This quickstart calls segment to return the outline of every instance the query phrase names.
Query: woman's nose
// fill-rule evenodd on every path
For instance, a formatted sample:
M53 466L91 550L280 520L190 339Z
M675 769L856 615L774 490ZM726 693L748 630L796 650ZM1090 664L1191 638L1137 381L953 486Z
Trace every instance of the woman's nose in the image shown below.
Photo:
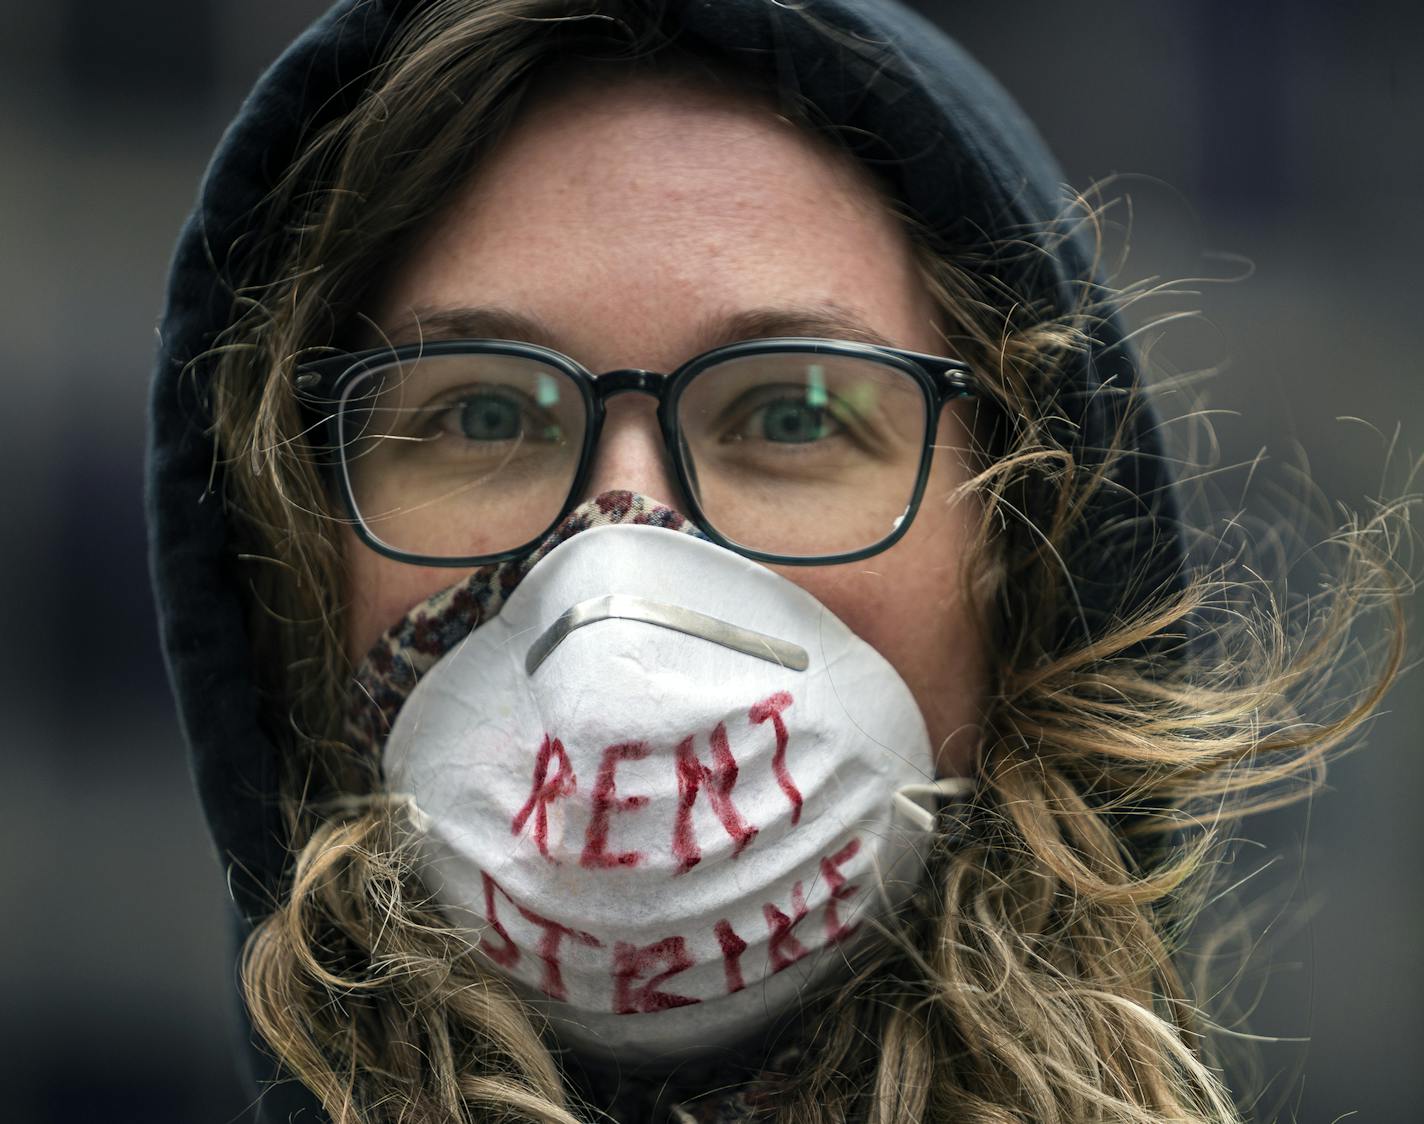
M655 401L640 393L623 393L608 400L601 436L594 451L589 477L580 500L587 500L609 490L628 490L661 502L685 513L687 508L665 448L657 418Z

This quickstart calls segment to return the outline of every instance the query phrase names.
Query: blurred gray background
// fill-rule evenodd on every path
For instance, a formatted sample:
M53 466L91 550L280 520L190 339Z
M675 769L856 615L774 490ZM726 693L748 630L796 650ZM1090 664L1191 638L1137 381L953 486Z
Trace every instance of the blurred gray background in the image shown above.
M156 647L144 558L141 487L145 390L167 256L212 145L258 71L322 5L318 0L0 0L0 344L7 398L3 439L6 604L4 810L0 820L0 1116L26 1124L216 1122L242 1119L247 1100L236 1078L225 892L194 802ZM1118 174L1108 193L1132 197L1132 254L1122 277L1239 276L1248 258L1255 275L1157 305L1203 310L1162 347L1172 368L1227 363L1210 387L1224 463L1245 462L1264 446L1276 468L1305 458L1323 493L1356 506L1379 491L1396 425L1403 453L1424 451L1420 262L1424 259L1424 4L1227 1L923 3L1024 103L1078 187ZM1421 889L1424 683L1416 673L1393 696L1366 749L1333 767L1330 789L1311 804L1253 822L1232 879L1278 859L1243 892L1265 903L1262 945L1238 988L1253 1033L1277 1040L1258 1049L1259 1119L1417 1121L1424 1103L1424 893ZM1238 473L1215 484L1226 505L1257 502Z

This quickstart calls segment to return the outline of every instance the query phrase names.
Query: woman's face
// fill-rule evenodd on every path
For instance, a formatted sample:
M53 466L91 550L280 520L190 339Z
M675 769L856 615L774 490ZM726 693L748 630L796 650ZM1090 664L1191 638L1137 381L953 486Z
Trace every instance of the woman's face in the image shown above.
M539 339L596 372L624 368L670 371L699 352L749 336L802 335L877 341L942 354L935 309L919 277L907 237L882 204L872 180L852 159L790 124L750 95L666 78L640 77L609 83L580 79L541 91L474 178L387 280L372 319L396 344L436 336L509 336L497 317L536 321L548 336ZM960 562L976 515L971 501L950 498L970 471L958 451L967 445L962 417L946 409L925 501L908 533L894 547L860 563L776 569L815 596L894 666L919 701L943 773L965 773L973 759L984 686L984 654L961 590ZM624 488L686 510L665 455L651 397L626 394L612 399L585 497ZM462 576L448 569L418 567L384 558L347 535L350 577L347 647L357 660L412 607Z

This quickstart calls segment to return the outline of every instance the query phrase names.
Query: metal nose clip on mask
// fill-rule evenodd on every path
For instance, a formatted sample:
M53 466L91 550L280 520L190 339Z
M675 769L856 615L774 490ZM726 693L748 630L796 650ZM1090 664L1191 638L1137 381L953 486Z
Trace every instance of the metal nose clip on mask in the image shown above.
M703 639L749 656L760 658L795 671L805 671L810 664L805 648L682 607L628 595L606 595L582 602L566 611L530 648L526 658L526 669L531 676L564 638L576 629L610 619L633 620Z
M401 708L383 750L389 788L414 804L426 883L482 954L549 1015L557 1034L573 1046L610 1049L625 1058L662 1058L726 1044L764 1024L845 959L836 950L914 885L937 799L968 784L935 780L928 733L909 689L890 665L807 592L764 567L691 535L627 524L585 530L557 546L529 571L496 616L453 647L423 676Z

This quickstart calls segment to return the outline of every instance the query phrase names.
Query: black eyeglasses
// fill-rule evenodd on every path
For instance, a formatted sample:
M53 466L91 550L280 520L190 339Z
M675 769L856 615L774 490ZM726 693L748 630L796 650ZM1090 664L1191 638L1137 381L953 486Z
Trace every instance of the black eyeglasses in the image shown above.
M925 489L943 403L976 393L969 367L958 361L868 344L809 338L772 338L739 342L698 355L669 374L627 368L596 375L561 353L529 343L482 339L441 341L327 357L299 368L295 384L305 400L323 412L339 486L359 537L378 553L412 564L465 567L507 560L532 548L576 505L584 490L610 397L631 391L653 395L666 449L692 518L712 541L760 562L823 565L862 559L889 547L909 529Z

